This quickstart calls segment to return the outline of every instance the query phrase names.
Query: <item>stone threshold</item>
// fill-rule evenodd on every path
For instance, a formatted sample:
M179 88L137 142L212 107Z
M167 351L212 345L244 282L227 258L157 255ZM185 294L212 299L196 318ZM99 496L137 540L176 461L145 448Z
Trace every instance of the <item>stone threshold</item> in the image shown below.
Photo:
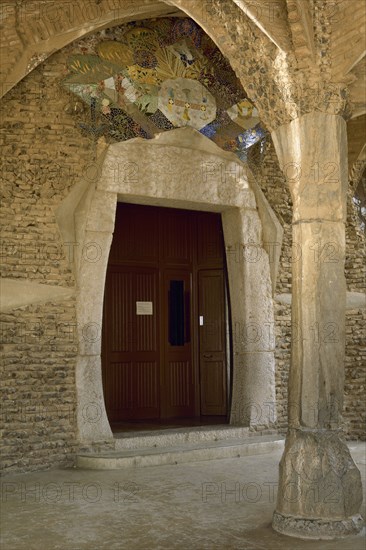
M267 435L278 435L277 430L273 430L268 429L260 431L252 431L247 427L236 426L225 424L217 425L186 427L180 427L143 431L138 431L122 432L114 434L115 442L115 450L139 449L147 447L161 447L172 446L177 444L209 442L246 437L257 437Z
M81 452L77 454L76 463L77 468L101 470L110 470L162 465L172 465L190 462L234 458L268 453L284 447L284 437L275 433L249 432L248 428L227 427L223 428L218 427L208 428L202 429L197 428L169 430L169 434L162 433L156 434L149 433L140 438L136 434L120 437L116 440L116 450L90 453Z

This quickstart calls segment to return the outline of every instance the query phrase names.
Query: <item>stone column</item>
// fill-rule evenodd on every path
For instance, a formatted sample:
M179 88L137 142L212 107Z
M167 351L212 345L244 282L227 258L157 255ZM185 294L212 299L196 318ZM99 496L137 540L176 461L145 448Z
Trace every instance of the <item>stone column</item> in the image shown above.
M342 437L341 429L344 383L345 319L346 289L344 271L347 171L347 150L346 123L341 117L318 112L308 114L281 127L272 134L282 169L288 181L293 201L293 269L292 292L292 350L288 400L289 426L284 453L281 460L277 504L273 519L273 529L285 534L302 538L325 539L357 533L361 527L361 518L358 514L362 500L362 488L360 474Z
M233 383L230 424L254 427L273 425L276 419L275 396L274 320L269 258L262 244L262 226L256 208L254 195L250 193L250 203L244 208L233 208L225 210L222 215L229 283L233 344Z
M76 371L78 442L84 445L97 444L114 441L106 412L103 394L101 363L101 344L102 316L105 280L109 254L113 234L117 194L95 190L89 205L85 209L85 229L80 246L81 252L78 270L77 321L79 348Z

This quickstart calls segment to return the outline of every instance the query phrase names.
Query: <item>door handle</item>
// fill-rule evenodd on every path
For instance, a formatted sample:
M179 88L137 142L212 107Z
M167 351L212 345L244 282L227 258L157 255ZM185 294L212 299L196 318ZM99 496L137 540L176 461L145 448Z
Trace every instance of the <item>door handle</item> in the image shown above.
M211 358L214 356L211 354L203 354L203 357L207 359Z

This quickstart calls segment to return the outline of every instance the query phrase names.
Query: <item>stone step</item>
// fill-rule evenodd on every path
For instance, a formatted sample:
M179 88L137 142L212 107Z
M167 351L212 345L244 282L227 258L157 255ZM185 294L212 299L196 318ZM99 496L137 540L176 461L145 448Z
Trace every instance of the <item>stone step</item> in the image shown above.
M81 453L77 454L76 466L79 468L101 470L112 470L150 466L180 464L181 463L228 458L235 458L252 455L268 453L284 447L284 438L278 435L257 435L231 439L224 439L216 441L184 442L173 446L161 447L150 447L94 453Z
M247 437L251 434L255 434L255 432L250 432L248 427L244 427L221 425L216 425L212 426L201 426L191 427L173 428L150 431L143 431L115 433L115 450L139 449L151 447L166 447L188 443L214 442L219 440L232 439Z

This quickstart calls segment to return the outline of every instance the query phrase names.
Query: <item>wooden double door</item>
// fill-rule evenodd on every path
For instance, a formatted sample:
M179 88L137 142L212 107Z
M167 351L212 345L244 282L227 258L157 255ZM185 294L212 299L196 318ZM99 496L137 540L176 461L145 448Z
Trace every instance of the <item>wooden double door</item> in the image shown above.
M227 386L228 370L226 356L226 322L224 252L221 218L218 214L118 203L115 228L107 270L104 303L102 358L103 385L107 413L111 422L136 419L183 418L207 415L227 416Z

